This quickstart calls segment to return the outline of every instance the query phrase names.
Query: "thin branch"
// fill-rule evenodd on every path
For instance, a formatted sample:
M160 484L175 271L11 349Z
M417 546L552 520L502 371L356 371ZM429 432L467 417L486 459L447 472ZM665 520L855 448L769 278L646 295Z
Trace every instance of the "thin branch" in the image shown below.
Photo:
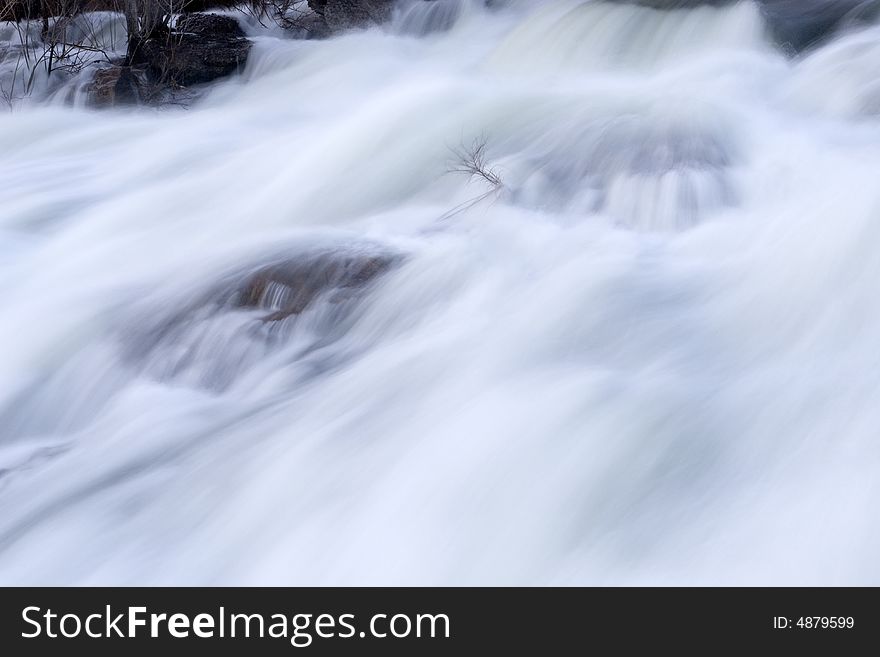
M489 166L486 155L487 145L487 139L484 135L474 139L470 146L462 146L458 148L451 149L455 159L447 168L447 172L467 175L471 178L477 177L483 179L495 189L503 187L503 182L498 171Z
M498 195L504 188L504 184L499 172L489 165L486 152L488 139L484 134L473 140L470 146L461 146L457 148L450 149L455 158L447 167L447 173L468 175L469 179L478 178L483 180L491 186L489 190L456 206L440 217L440 221L446 220L471 208L489 197Z

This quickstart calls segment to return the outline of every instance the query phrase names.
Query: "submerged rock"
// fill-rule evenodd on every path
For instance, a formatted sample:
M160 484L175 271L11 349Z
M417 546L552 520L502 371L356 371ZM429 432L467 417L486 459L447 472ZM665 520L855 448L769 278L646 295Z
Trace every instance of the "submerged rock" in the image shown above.
M770 32L778 44L796 53L832 38L841 28L875 21L880 15L880 0L751 0L760 6ZM713 7L723 7L735 4L743 0L603 0L617 4L631 4L663 10L690 9L706 6Z
M553 135L545 135L535 146L530 157L508 162L508 187L512 202L532 208L575 214L603 213L621 226L644 231L681 231L696 225L711 213L734 204L738 196L729 171L736 158L736 149L723 125L691 116L686 120L671 120L648 115L592 122L581 127L569 126Z
M370 282L386 272L395 264L397 257L385 254L358 254L336 253L287 260L260 269L247 278L234 293L233 302L237 307L261 309L271 311L261 319L265 321L277 321L303 312L322 294L331 293L328 302L335 303L350 299Z
M145 65L152 81L157 83L176 85L184 87L207 82L236 73L244 67L252 45L234 18L213 14L188 14L179 19L175 28L167 35L145 40L135 52L132 63Z
M126 359L136 370L158 380L178 382L217 391L223 391L246 373L268 362L276 366L295 367L301 376L310 376L345 362L368 345L360 342L342 348L338 344L357 322L359 307L373 285L402 261L402 256L377 245L359 244L300 251L295 255L283 255L230 274L193 298L183 297L171 312L167 298L159 305L148 304L133 316L122 329L120 336ZM286 354L280 361L274 359L280 352Z

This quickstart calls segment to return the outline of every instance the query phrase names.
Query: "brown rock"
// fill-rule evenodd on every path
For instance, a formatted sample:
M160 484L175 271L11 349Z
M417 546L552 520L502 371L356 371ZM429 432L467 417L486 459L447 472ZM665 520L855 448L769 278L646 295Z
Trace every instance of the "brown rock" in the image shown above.
M145 71L141 68L115 65L97 71L88 89L89 99L89 104L95 107L109 107L141 104L146 86L145 79Z
M301 313L320 296L328 294L328 301L336 303L350 299L371 282L389 270L399 258L395 256L384 254L328 253L288 260L259 269L247 278L234 294L233 303L236 307L264 309L268 312L263 321L276 321Z

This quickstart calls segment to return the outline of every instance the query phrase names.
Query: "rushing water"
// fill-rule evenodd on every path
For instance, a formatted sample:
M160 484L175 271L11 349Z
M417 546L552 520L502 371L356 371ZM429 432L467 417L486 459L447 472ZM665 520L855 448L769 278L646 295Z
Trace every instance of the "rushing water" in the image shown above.
M853 31L802 57L790 58L772 42L756 5L665 11L593 2L443 2L443 8L409 7L389 26L318 41L294 40L251 26L256 45L243 75L216 85L191 108L94 111L69 106L70 90L52 90L0 118L0 583L461 584L880 583L880 403L880 28ZM250 277L280 263L317 275L317 295L267 321L266 313L291 304L284 284L267 284L257 304L241 300ZM474 144L483 146L486 179L453 172ZM338 272L364 260L382 265L366 277Z

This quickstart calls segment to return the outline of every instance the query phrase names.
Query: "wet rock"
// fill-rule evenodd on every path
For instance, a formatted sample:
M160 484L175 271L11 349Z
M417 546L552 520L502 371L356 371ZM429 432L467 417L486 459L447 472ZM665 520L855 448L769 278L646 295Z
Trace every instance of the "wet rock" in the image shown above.
M104 108L110 107L137 105L143 101L147 85L145 68L115 65L97 71L88 89L89 104L94 107Z
M876 0L760 0L764 14L772 34L777 43L795 52L799 52L812 46L821 44L831 38L843 28L871 23L880 16L880 1Z
M259 269L247 278L234 293L233 302L236 307L262 309L269 312L262 319L266 321L277 321L303 312L321 295L329 292L328 302L335 303L350 299L369 283L392 268L398 258L385 254L324 254L316 256L291 259Z
M286 26L289 29L299 32L299 37L306 39L323 39L329 37L332 33L323 16L314 12L310 12L289 20Z
M131 63L145 65L152 81L157 83L175 85L184 87L207 82L233 74L243 69L252 45L234 18L212 14L188 14L179 19L175 28L165 36L147 39L136 49Z
M368 346L364 341L344 346L338 345L357 322L359 305L372 286L402 260L402 256L377 245L361 244L314 250L298 250L295 255L284 255L229 274L193 298L190 291L175 303L165 296L143 305L123 323L119 336L125 359L135 370L157 380L171 381L221 392L248 372L288 349L284 360L273 362L308 377L344 363Z
M635 4L652 8L666 10L670 10L688 8L694 8L704 6L718 7L730 5L741 0L609 0L621 4Z
M213 9L223 8L227 8L231 9L239 6L242 4L240 0L184 0L177 6L182 6L183 11L188 12L202 12ZM107 0L112 2L117 0Z
M588 123L580 129L568 127L552 137L545 136L534 152L541 153L520 165L510 166L508 187L512 202L532 208L576 214L603 213L621 226L644 231L678 231L692 227L713 212L734 204L738 196L729 171L736 158L736 149L723 125L691 117L686 121L670 121L651 116Z
M279 25L296 38L305 39L323 39L331 36L332 32L326 22L323 14L315 11L310 7L298 4L295 9L275 18Z
M394 0L308 0L308 4L311 9L323 17L328 27L333 31L338 31L383 23L391 17Z
M191 13L180 16L175 25L175 31L205 38L212 38L222 36L236 38L245 38L245 34L237 20L230 16L206 13Z

